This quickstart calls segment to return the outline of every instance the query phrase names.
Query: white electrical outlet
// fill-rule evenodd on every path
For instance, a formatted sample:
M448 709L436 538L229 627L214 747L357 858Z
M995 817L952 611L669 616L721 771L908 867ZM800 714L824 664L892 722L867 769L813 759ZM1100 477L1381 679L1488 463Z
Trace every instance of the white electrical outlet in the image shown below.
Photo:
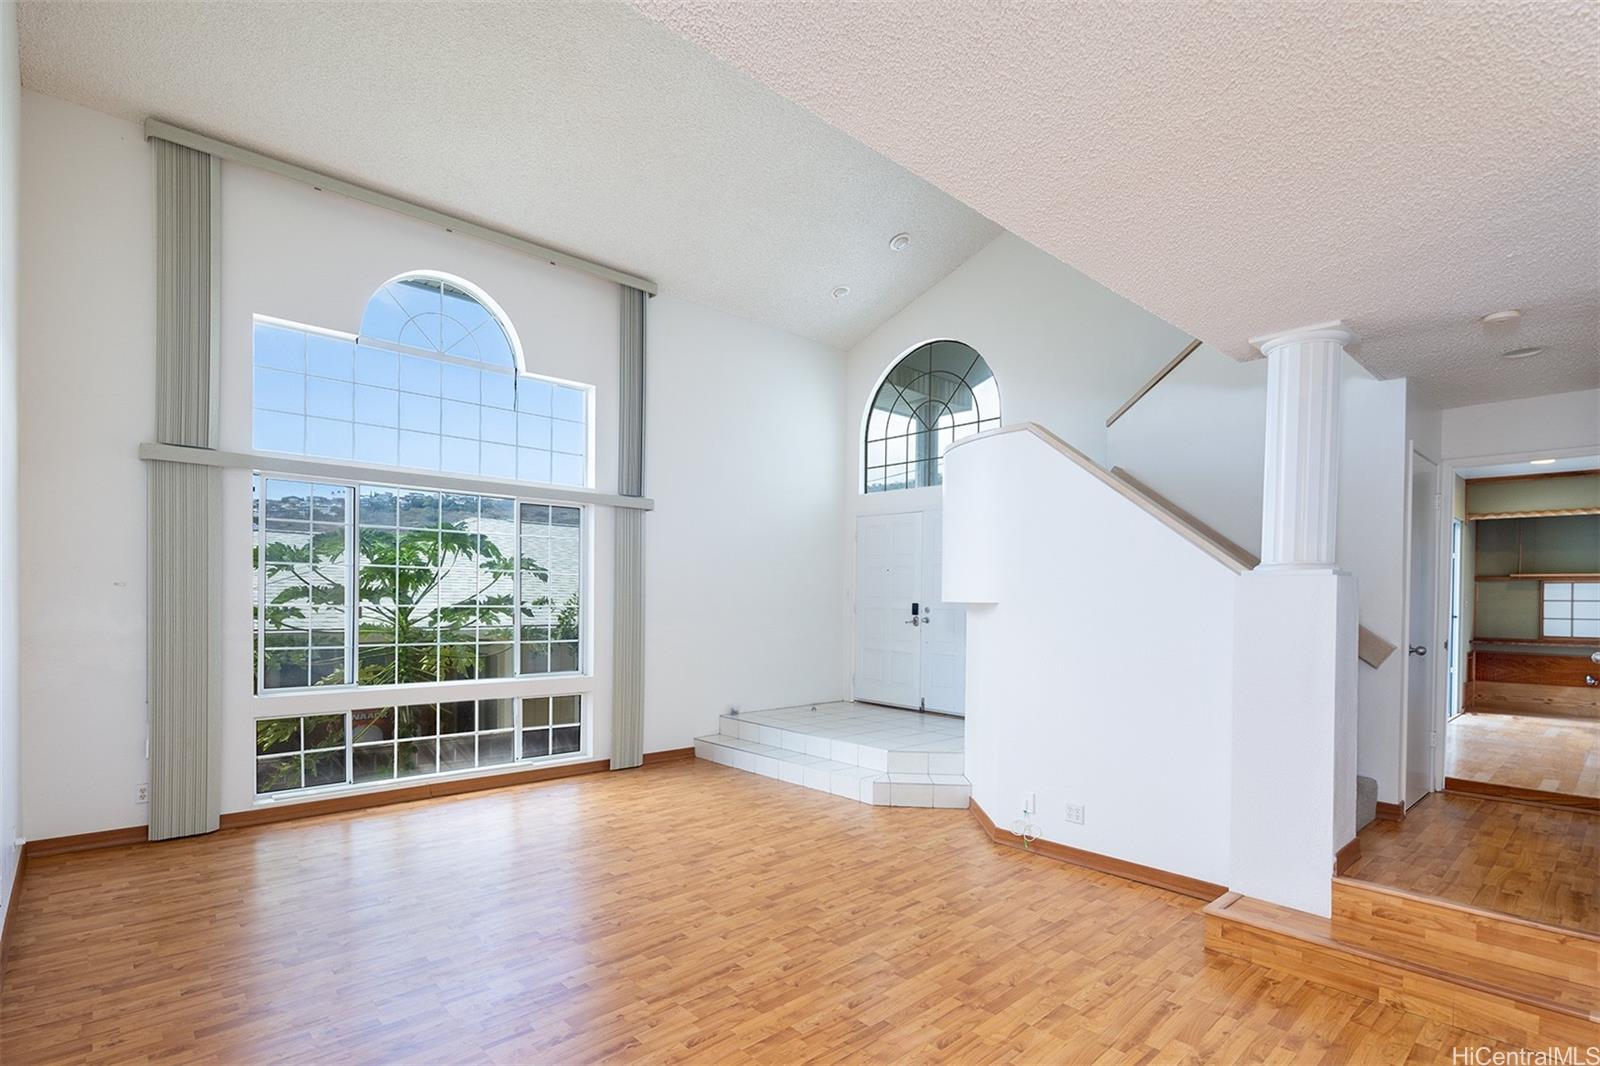
M147 783L141 783L136 786L136 795L135 802L138 804L145 804L149 802L148 789L149 787Z
M1068 823L1080 825L1085 824L1085 810L1082 805L1072 804L1068 804L1065 809L1065 816Z

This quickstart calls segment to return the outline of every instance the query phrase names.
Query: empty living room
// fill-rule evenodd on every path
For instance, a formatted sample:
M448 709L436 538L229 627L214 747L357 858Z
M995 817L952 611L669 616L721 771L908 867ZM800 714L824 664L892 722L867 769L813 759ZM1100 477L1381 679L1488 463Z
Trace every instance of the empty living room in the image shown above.
M1582 0L1218 0L205 0L0 0L0 1064L266 1064L1327 1063L1600 1066L1600 7Z

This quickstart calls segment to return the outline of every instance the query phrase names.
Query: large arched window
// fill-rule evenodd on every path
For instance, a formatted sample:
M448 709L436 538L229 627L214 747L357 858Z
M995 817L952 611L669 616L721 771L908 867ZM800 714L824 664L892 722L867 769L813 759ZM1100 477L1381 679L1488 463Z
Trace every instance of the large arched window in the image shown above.
M257 317L254 338L254 446L257 450L581 487L588 482L589 388L527 374L515 330L491 299L462 280L420 271L389 280L368 300L356 335Z
M936 340L924 344L907 353L887 374L874 397L868 416L865 440L864 489L868 493L942 484L942 459L945 449L954 441L1000 425L999 389L983 357L971 347L955 340Z

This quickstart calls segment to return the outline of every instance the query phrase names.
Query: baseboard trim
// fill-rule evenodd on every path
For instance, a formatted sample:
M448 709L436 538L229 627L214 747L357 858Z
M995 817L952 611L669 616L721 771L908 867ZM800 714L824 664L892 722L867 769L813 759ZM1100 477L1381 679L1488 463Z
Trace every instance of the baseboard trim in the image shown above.
M1144 884L1208 902L1216 899L1228 892L1226 887L1176 873L1037 838L1026 844L1014 833L999 829L976 801L969 801L969 807L976 821L993 843L1025 851L1066 863Z
M1402 822L1405 817L1405 810L1403 804L1378 801L1376 805L1376 819L1394 822Z
M1336 853L1334 861L1334 873L1337 877L1342 875L1361 858L1361 849L1359 836L1352 839Z
M123 846L149 842L147 824L122 828L27 841L23 849L24 855L33 858L63 853Z
M25 847L18 851L17 865L8 898L3 923L0 923L0 983L4 980L12 939L12 931L27 862L27 853Z
M676 749L670 749L643 754L643 766L650 766L695 759L695 750L693 746Z
M1594 797L1524 788L1453 777L1446 777L1444 791L1484 798L1499 799L1538 804L1589 813L1600 813L1600 797Z

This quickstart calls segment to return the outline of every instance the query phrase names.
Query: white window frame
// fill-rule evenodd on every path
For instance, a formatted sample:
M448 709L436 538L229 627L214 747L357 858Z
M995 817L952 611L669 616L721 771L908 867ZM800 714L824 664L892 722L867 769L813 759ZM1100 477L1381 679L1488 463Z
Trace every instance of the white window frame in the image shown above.
M253 378L256 365L253 339L255 326L259 324L323 336L397 354L430 359L471 369L504 374L515 379L525 378L583 392L585 406L584 429L585 434L584 477L582 486L570 486L555 482L518 482L525 485L592 490L595 484L596 404L596 386L590 383L532 372L517 364L508 368L385 340L365 337L355 333L255 312L252 316L252 346L250 364L252 385L249 399L252 422L256 411ZM302 452L279 452L262 450L261 454L347 466L352 469L373 472L376 480L393 479L395 472L412 469L400 466L377 466ZM477 475L431 469L426 472L470 479ZM513 348L520 353L520 345L513 340ZM253 445L255 439L253 425L250 436Z
M517 512L516 542L519 562L514 572L514 623L520 623L521 591L521 509L524 504L573 507L580 511L579 630L579 670L559 673L368 686L355 683L275 689L261 688L265 655L255 656L251 716L252 786L254 790L255 732L257 722L268 719L341 714L345 717L346 780L342 783L254 794L257 804L335 792L377 790L421 781L512 772L535 766L555 766L592 759L594 732L592 701L594 678L593 543L594 507L565 500L543 498L535 493L508 496L503 486L484 486L478 494L513 499ZM353 711L415 704L489 699L513 699L514 756L512 762L367 782L353 781L353 734L350 715ZM524 759L522 752L522 699L576 695L580 701L580 745L578 751ZM347 520L347 536L353 542L358 531L359 492L362 485L404 489L418 487L395 484L393 477L361 478L361 470L352 468L344 478L320 477L308 479L350 488L352 513ZM267 582L257 580L251 620L252 642L261 640ZM356 652L357 602L347 604L346 677ZM347 546L347 588L354 596L356 551ZM306 475L259 469L251 476L306 481ZM516 667L521 668L521 624L512 625ZM254 533L258 557L264 558L265 519Z
M362 706L323 711L258 713L252 719L251 739L252 745L251 786L255 804L282 802L350 792L378 791L432 781L486 776L586 761L592 758L592 697L587 691L563 691L540 695L505 697L477 695L449 700L362 701ZM389 745L399 750L398 721L394 740L355 745L351 717L357 710L392 709L397 715L400 704L454 702L466 699L477 701L496 698L512 699L513 714L512 736L513 756L510 762L403 776L397 772L393 777L361 782L354 781L354 748ZM345 781L264 792L256 791L256 764L276 756L255 753L256 727L260 721L284 718L302 718L310 717L342 715L344 722L344 745ZM571 695L579 700L580 745L577 751L525 758L522 751L524 727L522 700ZM435 734L432 738L436 745L449 738L473 736L476 756L478 741L485 731L475 729L472 733ZM299 754L302 759L302 783L304 779L304 757L309 752L336 751L340 748L305 749L302 731L302 749L281 755ZM508 730L491 730L490 735Z
M1578 619L1576 604L1581 603L1589 604L1600 602L1594 596L1578 596L1576 586L1600 586L1600 582L1592 579L1569 578L1562 580L1541 580L1539 596L1539 635L1541 640L1574 642L1594 641L1600 638L1593 636L1574 636L1572 632L1580 621L1590 621L1587 617ZM1566 634L1547 634L1547 625L1551 620L1565 623L1568 630ZM1552 619L1549 613L1551 603L1566 605L1566 618ZM1566 589L1566 595L1552 600L1548 591L1553 587Z
M434 691L459 693L453 696L438 696L438 700L477 698L458 695L464 688L476 691L483 686L510 686L516 696L524 694L518 682L552 679L570 684L573 679L593 680L592 573L594 518L592 506L530 495L509 497L505 491L484 489L475 494L513 500L516 516L515 541L518 561L513 571L513 619L514 671L511 677L364 686L350 680L342 684L269 689L264 686L265 654L258 654L253 668L254 699L275 701L321 693L374 694L396 693L396 702L433 702L425 693ZM522 643L520 618L522 583L521 548L521 512L523 504L579 510L579 661L577 670L526 675L521 675ZM346 523L346 597L358 594L359 493L362 486L434 492L452 491L397 483L388 479L318 477L258 470L251 474L264 485L267 479L313 482L350 488L352 513ZM345 677L353 678L358 644L357 601L346 603ZM255 581L251 638L265 652L263 625L266 611L266 583L263 577ZM263 516L254 544L258 559L265 560L265 520ZM288 716L262 713L257 718ZM499 693L481 698L501 698L505 693ZM466 495L468 490L453 490Z

